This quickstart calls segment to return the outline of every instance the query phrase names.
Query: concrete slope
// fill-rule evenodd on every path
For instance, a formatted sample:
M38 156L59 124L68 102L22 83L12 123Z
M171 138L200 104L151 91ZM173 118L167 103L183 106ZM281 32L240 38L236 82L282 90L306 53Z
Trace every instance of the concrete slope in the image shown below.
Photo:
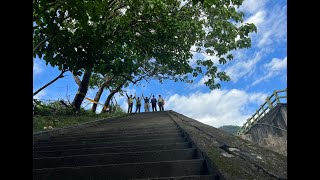
M105 120L97 121L91 124L85 124L84 127L80 126L63 130L51 131L47 133L43 132L34 136L34 147L33 170L34 179L44 179L48 180L53 179L122 179L192 179L196 180L201 179L214 179L215 174L210 174L208 170L207 165L201 154L184 135L180 128L171 119L166 112L149 113L133 114L128 116Z
M239 137L228 134L222 131L172 111L164 112L141 113L110 119L106 119L78 126L38 133L34 135L33 170L34 179L62 179L134 179L178 179L182 180L237 179L287 179L286 157L264 148L255 145Z
M224 178L229 179L287 179L287 157L265 148L259 146L237 136L229 134L221 130L202 123L178 113L172 111L168 113L170 116L184 132L185 136L193 143L193 146L201 152L204 158L208 163L208 168L218 169Z

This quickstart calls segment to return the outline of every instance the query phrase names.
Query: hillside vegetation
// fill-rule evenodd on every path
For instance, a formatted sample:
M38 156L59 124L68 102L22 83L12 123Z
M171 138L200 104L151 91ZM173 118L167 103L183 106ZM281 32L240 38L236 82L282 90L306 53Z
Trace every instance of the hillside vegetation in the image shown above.
M86 110L82 108L79 112L75 112L73 109L65 107L60 101L55 101L47 104L39 102L34 108L33 123L33 132L35 132L47 130L69 126L83 123L100 119L113 117L120 116L125 114L123 110L119 106L115 107L111 113L109 112L97 114L89 110Z

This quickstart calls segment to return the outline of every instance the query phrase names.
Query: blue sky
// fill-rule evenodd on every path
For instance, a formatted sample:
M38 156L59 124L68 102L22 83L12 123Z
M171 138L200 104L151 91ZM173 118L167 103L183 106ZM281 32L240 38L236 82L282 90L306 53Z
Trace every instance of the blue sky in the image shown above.
M216 127L224 125L242 125L259 107L264 102L266 97L272 94L274 90L281 90L287 87L287 0L245 0L240 9L246 13L245 22L251 22L256 24L258 32L251 35L252 39L252 47L249 49L243 49L234 52L234 60L231 61L224 65L219 65L218 68L226 71L231 78L231 81L221 83L221 89L211 91L210 89L203 84L204 80L202 77L198 77L193 84L189 84L178 82L166 81L161 84L157 81L143 82L139 85L131 85L125 89L130 95L135 93L140 97L142 92L146 95L155 94L157 97L160 93L166 101L165 110L173 110L195 119L206 124ZM77 91L77 86L70 72L66 72L66 77L60 79L39 93L35 98L47 100L68 99L72 101ZM49 65L45 66L45 61L35 58L34 63L33 86L35 91L53 79L60 74L59 70ZM126 99L116 94L115 96L118 102L125 111L127 108ZM198 58L205 59L212 59L216 63L216 58L207 56L202 54L194 53L194 57L190 62ZM97 90L91 89L87 92L87 97L93 99ZM103 104L109 93L105 90L99 102ZM91 104L85 100L83 106L90 108ZM98 106L98 113L102 107Z

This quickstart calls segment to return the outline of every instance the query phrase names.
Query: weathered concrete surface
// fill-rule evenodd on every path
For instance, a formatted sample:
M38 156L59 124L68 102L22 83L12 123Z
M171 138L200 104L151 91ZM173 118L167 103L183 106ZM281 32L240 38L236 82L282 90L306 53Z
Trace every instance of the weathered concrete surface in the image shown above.
M79 125L78 128L69 128L65 130L53 131L37 134L34 143L33 173L34 179L57 180L78 180L119 179L192 179L196 180L203 179L213 179L217 174L208 173L206 161L202 157L199 151L193 147L191 142L187 140L180 129L170 118L166 112L157 112L153 113L144 113L134 114L124 117L98 121L84 127Z
M277 152L286 156L287 154L287 104L279 103L264 116L260 119L258 123L254 124L245 134L241 135L241 137L261 146L265 147L269 149Z
M287 179L287 158L280 154L265 148L261 147L239 137L227 133L223 131L197 121L175 112L172 111L167 113L183 130L203 153L205 157L207 157L212 165L217 168L226 179Z
M34 135L34 179L150 179L273 179L287 179L287 158L279 154L251 143L239 137L231 135L213 127L209 126L177 113L165 111L161 112L135 114L124 117L98 121L91 124L78 127L40 133ZM112 157L112 153L122 153L127 157L117 156ZM168 154L169 150L180 155ZM190 154L190 148L195 152ZM143 156L142 152L146 152L146 156ZM150 162L153 158L157 162ZM66 165L62 162L65 158ZM152 153L145 151L157 151ZM184 156L181 152L185 152Z
M34 143L38 141L40 139L47 139L50 137L58 136L59 135L63 135L74 131L75 130L82 131L80 130L86 129L89 127L96 127L104 123L113 121L117 121L120 119L124 118L129 115L127 114L117 117L102 119L97 120L84 123L78 125L74 125L63 128L59 128L51 130L42 131L34 133L33 135L33 139Z

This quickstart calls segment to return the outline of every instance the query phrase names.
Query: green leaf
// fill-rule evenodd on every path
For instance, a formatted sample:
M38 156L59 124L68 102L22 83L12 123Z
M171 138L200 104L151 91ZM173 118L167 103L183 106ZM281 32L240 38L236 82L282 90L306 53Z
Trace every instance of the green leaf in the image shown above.
M219 63L221 64L225 64L227 62L225 58L224 59L223 57L219 59Z
M227 59L231 60L235 57L231 54L229 54L227 57Z

